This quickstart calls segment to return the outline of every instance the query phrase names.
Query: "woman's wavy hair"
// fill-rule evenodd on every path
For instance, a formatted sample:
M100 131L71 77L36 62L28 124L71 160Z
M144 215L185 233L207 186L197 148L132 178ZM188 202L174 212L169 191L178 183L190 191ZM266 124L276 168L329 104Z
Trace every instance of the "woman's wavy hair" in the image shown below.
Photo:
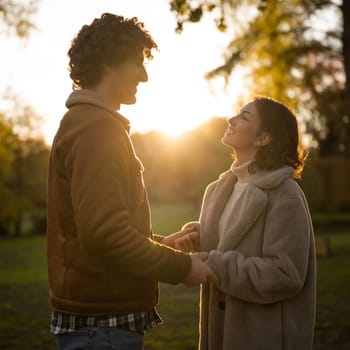
M294 178L299 179L303 170L304 165L308 155L301 143L296 116L286 105L273 99L265 97L256 97L254 100L258 115L261 122L260 132L265 132L271 135L271 141L266 145L260 147L257 152L254 161L251 163L249 171L254 173L258 169L276 169L286 165L292 166L295 170L294 174Z
M140 51L144 53L144 57L151 61L152 57L152 49L158 49L157 45L148 31L144 28L144 24L139 21L137 17L127 18L108 13L104 13L100 18L95 18L90 25L84 25L71 43L71 47L68 51L70 76L73 82L73 89L92 87L96 85L102 77L103 65L108 65L115 66L128 60L135 58Z

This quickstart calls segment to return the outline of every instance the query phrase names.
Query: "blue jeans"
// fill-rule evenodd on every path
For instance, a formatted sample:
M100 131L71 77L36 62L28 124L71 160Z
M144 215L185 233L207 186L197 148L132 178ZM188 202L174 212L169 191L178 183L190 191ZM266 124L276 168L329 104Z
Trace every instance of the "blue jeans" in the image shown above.
M103 327L84 327L72 333L68 333L56 335L57 350L101 350L99 349L108 350L143 350L143 335L135 332L115 328Z

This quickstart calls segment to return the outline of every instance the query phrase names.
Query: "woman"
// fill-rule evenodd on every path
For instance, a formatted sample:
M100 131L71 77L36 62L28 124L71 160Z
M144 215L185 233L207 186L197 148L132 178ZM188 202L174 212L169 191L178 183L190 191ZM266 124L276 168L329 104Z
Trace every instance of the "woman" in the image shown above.
M220 283L207 282L201 286L200 325L200 350L259 350L312 349L315 314L315 255L313 230L307 202L301 189L293 178L299 178L307 155L300 145L296 117L284 104L265 97L258 97L243 107L237 116L231 118L222 142L233 150L234 160L232 167L207 187L198 224L188 223L185 227L194 226L200 231L200 249L209 252L207 263L218 275ZM195 244L192 233L185 238L180 238L175 245L185 250L191 250Z

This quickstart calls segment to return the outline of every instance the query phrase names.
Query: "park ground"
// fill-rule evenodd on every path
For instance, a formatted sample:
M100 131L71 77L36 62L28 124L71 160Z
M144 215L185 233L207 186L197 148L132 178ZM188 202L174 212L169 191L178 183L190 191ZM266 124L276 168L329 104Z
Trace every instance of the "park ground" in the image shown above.
M49 331L50 314L47 293L46 253L45 248L46 238L42 236L0 240L0 349L17 350L55 350L54 340ZM331 246L331 255L324 257L319 257L317 261L317 312L314 347L315 350L350 350L350 228L346 230L330 229L323 231L316 232L316 238L328 238ZM187 288L181 285L173 286L165 284L160 284L160 304L158 309L164 321L163 325L150 331L145 337L145 350L193 350L197 349L198 331L198 306L199 288ZM155 232L171 233L179 229L183 223L196 218L190 207L185 205L155 205L152 209Z

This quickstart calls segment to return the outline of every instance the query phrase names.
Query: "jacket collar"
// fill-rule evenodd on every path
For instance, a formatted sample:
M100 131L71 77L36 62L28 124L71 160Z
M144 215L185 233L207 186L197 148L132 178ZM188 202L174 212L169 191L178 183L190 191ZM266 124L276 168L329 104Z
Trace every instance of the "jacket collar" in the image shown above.
M124 128L129 134L130 130L130 121L115 110L112 106L107 103L96 93L92 90L86 89L78 89L80 90L75 90L71 93L66 101L66 107L69 109L75 105L82 104L90 104L102 108L107 111L113 114L113 116L117 118L121 123Z
M207 250L216 249L223 251L233 249L249 231L252 226L267 207L268 200L268 196L265 190L276 188L288 178L292 178L294 171L293 167L286 166L279 169L270 171L259 171L251 177L240 198L239 205L236 205L227 226L229 228L227 232L223 232L220 241L218 241L218 233L217 231L219 219L234 186L237 181L237 177L230 171L223 173L219 180L209 203L205 204L208 206L207 228L204 232L203 248Z

